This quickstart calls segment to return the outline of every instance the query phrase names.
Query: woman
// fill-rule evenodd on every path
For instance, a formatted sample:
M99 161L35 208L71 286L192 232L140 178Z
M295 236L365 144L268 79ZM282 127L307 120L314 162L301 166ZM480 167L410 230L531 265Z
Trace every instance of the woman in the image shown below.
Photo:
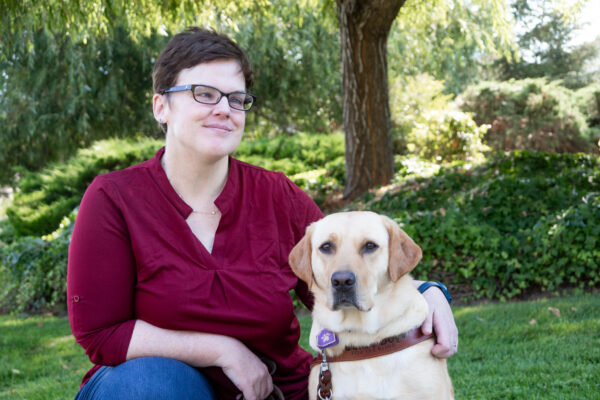
M303 235L307 225L323 216L312 200L281 173L271 172L230 158L240 142L245 126L245 114L255 100L247 91L254 83L251 67L244 52L227 37L195 27L174 36L159 56L153 72L154 90L153 113L166 134L166 145L152 159L132 167L97 177L87 190L80 207L69 252L68 303L72 332L95 365L86 375L77 399L132 398L193 399L264 399L278 387L287 399L305 399L310 355L298 346L299 328L289 293L292 288L309 307L311 302L307 287L295 277L286 261L290 250ZM424 292L433 311L422 330L431 330L433 322L439 339L433 353L444 358L456 352L457 334L452 315L443 295L437 289Z

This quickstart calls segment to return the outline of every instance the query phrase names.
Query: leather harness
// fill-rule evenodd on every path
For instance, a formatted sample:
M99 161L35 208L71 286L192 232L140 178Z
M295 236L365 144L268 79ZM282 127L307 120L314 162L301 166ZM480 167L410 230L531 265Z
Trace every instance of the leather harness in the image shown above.
M324 357L324 348L314 359L311 363L311 369L319 364L321 368L319 379L319 384L317 392L317 400L326 400L332 398L331 371L329 370L328 363L354 361L369 359L389 354L400 351L427 340L436 337L433 333L428 335L424 335L419 327L400 335L386 338L379 342L368 346L360 347L346 347L342 353L334 357Z

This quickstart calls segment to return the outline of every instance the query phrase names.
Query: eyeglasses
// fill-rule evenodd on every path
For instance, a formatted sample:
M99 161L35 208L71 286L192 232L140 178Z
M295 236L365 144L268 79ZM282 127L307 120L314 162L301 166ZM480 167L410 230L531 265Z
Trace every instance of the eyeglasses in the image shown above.
M243 111L249 111L256 99L255 95L243 92L237 92L225 93L211 86L192 84L177 86L162 90L160 94L185 91L191 91L194 99L198 103L215 105L219 103L223 96L227 98L229 106L233 109Z

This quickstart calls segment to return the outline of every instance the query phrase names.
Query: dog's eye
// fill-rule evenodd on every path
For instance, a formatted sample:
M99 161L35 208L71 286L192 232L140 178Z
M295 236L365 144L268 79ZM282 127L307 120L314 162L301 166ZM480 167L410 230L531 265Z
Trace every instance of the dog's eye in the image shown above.
M363 253L370 253L376 250L379 246L375 243L369 241L364 244L362 250Z
M319 248L319 249L322 253L329 254L333 252L334 248L333 244L330 242L324 242Z

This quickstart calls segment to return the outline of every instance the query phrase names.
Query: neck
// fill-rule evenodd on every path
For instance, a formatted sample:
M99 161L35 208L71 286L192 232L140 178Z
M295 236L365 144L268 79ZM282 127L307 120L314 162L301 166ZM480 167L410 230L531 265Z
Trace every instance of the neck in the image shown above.
M222 191L227 180L229 163L228 157L223 157L218 159L207 161L202 160L193 155L183 154L177 154L169 151L168 145L161 160L161 164L166 173L167 177L174 189L182 198L187 204L195 210L211 211L214 207L213 203Z

